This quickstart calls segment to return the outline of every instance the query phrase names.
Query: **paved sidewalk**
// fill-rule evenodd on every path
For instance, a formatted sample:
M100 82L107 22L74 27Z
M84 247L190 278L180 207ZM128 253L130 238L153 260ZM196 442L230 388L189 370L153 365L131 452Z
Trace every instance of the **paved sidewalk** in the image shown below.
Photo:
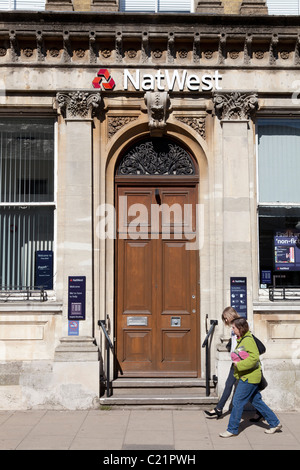
M229 417L228 414L221 419L208 418L201 409L191 409L177 410L158 410L128 409L103 410L65 411L42 410L34 411L0 411L0 450L100 450L137 451L142 450L153 451L182 451L234 449L253 450L300 450L300 413L277 413L283 427L282 432L271 435L264 434L264 430L268 428L266 422L252 423L248 420L254 413L244 413L239 435L229 439L222 439L218 433L226 430ZM119 451L116 455L122 455Z

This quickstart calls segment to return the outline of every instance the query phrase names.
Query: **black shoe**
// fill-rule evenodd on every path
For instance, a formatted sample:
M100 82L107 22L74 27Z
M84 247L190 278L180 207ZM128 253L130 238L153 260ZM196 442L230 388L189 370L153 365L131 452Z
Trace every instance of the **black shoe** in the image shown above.
M254 422L256 423L260 421L262 418L263 420L263 417L261 413L257 411L255 417L251 418L250 421L250 422Z
M205 414L211 417L216 416L217 416L217 420L218 419L222 416L222 410L217 410L219 409L215 408L211 411L208 411L204 410Z

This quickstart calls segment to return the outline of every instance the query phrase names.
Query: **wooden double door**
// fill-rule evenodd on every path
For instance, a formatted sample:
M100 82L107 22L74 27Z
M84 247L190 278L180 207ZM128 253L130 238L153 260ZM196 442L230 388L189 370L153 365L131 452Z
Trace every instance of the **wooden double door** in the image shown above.
M116 344L117 369L119 375L131 377L196 377L199 373L199 298L198 269L199 253L195 246L197 183L184 183L172 185L158 181L156 185L146 180L143 182L116 184L116 203L118 210L116 252Z

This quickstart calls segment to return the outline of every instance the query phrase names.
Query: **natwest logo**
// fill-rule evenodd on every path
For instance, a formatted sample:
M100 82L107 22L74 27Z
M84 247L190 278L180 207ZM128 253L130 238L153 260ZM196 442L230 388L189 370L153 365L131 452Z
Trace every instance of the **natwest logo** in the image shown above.
M115 86L115 82L111 76L110 77L110 72L106 69L100 69L97 75L94 79L92 83L94 88L100 89L102 84L102 87L106 90L113 90Z
M158 70L155 74L141 73L139 69L132 73L128 69L124 69L124 75L123 86L125 91L132 87L136 90L151 91L172 91L176 89L182 92L185 88L190 91L201 91L220 90L222 89L221 84L222 76L217 69L213 74L205 74L199 75L196 73L190 73L186 70Z

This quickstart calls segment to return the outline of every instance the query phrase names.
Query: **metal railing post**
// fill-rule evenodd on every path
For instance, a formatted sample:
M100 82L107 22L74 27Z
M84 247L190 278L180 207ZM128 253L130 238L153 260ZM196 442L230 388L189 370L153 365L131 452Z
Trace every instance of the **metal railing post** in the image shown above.
M109 337L108 333L106 329L105 320L100 320L99 319L98 324L102 329L105 337L106 344L107 358L106 383L106 393L108 398L111 394L110 385L110 348L113 352L113 345Z
M218 321L216 320L210 320L211 326L202 345L202 349L203 348L205 347L206 355L205 361L206 365L206 396L210 396L210 354L209 339L212 335L214 331L215 327L218 323Z

